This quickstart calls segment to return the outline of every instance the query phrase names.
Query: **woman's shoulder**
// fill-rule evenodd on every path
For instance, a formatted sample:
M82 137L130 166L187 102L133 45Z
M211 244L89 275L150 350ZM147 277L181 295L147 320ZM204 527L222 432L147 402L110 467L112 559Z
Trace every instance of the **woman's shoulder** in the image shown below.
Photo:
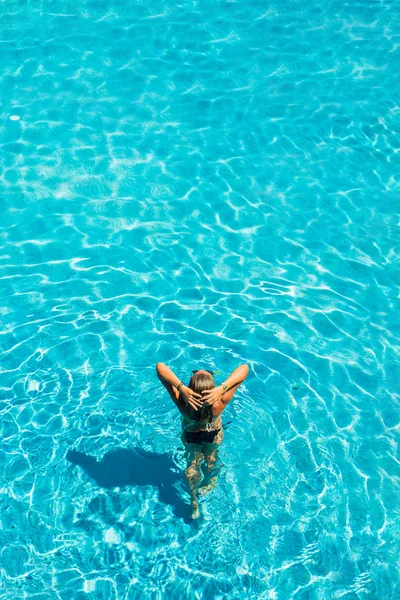
M216 402L212 407L212 411L213 417L215 417L220 416L226 407L227 406L220 401L218 402Z

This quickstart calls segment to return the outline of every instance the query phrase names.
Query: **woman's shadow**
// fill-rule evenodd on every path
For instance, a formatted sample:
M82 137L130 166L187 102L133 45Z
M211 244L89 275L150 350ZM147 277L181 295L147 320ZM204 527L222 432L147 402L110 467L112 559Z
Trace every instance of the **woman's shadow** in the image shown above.
M176 483L183 480L182 474L178 473L176 466L168 454L157 454L145 451L139 448L125 449L120 448L109 452L99 461L94 457L72 449L68 451L66 457L68 461L83 468L87 473L99 486L109 489L117 487L151 485L158 488L160 501L173 507L174 513L178 518L182 518L186 521L189 517L189 507L180 496L175 486Z

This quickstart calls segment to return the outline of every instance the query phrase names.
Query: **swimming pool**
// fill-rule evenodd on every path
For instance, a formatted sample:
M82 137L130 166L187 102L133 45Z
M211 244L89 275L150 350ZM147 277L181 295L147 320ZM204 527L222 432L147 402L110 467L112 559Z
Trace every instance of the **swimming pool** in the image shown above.
M10 1L1 5L1 150L0 461L0 598L121 599L394 599L399 597L399 541L398 366L399 347L398 276L399 112L398 97L399 15L392 2L205 2L41 1ZM227 412L218 487L202 502L202 519L190 522L178 413L154 375L157 361L168 363L186 382L193 367L219 368L221 381L237 365L246 361L252 371Z

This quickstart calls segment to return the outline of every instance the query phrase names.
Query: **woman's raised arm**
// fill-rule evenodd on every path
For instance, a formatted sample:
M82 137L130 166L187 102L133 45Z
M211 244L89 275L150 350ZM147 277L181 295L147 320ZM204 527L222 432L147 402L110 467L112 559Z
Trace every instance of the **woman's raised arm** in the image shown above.
M157 374L162 383L166 382L173 386L177 388L181 381L173 372L172 370L163 363L159 362L156 367Z
M203 391L203 399L206 404L212 405L221 400L226 405L231 399L236 390L239 386L247 377L249 370L248 366L246 364L242 364L234 370L228 378L221 384L211 390Z
M159 362L156 366L157 376L167 390L175 404L180 408L179 395L179 391L181 392L186 402L196 411L202 404L202 397L189 388L174 374L172 370L163 363Z

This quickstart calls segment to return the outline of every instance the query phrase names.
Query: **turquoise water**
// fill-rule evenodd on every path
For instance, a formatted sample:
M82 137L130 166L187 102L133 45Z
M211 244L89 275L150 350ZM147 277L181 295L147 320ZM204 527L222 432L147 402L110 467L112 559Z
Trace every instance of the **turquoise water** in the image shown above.
M335 598L393 600L400 598L399 539L399 325L398 296L399 248L398 211L400 159L399 86L400 19L397 2L221 2L33 1L11 0L1 3L0 78L1 115L0 380L0 599L219 599L314 600ZM186 382L193 367L218 368L220 382L240 363L247 362L251 373L225 414L230 421L220 453L222 468L217 488L201 503L202 519L191 523L178 412L155 377L154 364L165 361Z

